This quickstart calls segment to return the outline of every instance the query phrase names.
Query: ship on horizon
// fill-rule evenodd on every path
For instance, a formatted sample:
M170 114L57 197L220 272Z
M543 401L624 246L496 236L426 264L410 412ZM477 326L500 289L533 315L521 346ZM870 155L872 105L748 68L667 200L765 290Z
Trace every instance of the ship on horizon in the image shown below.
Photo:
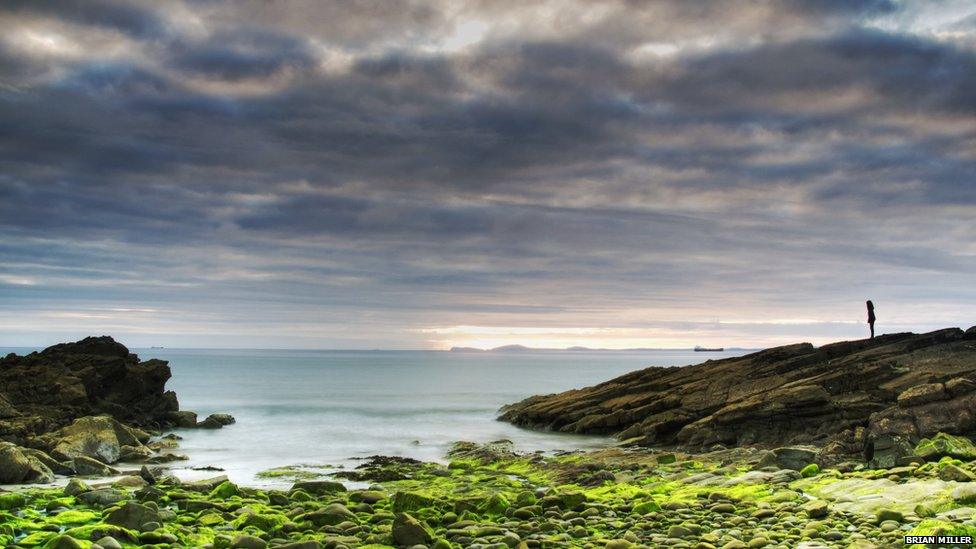
M695 352L722 352L725 350L723 347L713 348L708 348L700 346L695 346L694 349Z

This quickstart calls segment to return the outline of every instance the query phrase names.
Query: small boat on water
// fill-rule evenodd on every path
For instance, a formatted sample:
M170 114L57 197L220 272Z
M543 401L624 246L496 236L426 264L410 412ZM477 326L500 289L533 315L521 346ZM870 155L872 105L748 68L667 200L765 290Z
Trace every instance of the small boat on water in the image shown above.
M721 348L709 348L698 346L697 345L694 349L695 352L720 352L724 351L724 348L720 347Z

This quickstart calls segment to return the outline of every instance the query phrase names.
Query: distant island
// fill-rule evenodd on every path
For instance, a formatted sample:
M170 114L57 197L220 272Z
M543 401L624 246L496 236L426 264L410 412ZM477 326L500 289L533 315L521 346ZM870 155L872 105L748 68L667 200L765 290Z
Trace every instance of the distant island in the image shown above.
M493 353L497 352L504 353L533 352L640 352L663 351L707 351L712 352L757 350L753 349L735 347L725 348L706 348L702 347L686 348L626 348L622 349L592 348L581 346L574 346L563 348L541 348L529 347L522 345L515 344L513 345L506 345L487 349L459 346L451 347L449 351L457 353Z

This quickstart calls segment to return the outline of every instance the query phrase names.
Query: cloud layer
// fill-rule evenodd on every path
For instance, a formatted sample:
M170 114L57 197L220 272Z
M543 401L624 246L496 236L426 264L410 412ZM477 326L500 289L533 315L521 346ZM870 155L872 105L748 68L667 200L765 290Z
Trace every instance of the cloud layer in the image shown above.
M96 2L11 1L0 8L0 344L40 344L94 332L114 333L135 345L354 347L424 347L512 343L598 346L765 345L802 339L818 342L860 335L863 300L875 299L883 332L976 323L976 9L964 2L816 1L690 3L678 0L579 2L377 2Z

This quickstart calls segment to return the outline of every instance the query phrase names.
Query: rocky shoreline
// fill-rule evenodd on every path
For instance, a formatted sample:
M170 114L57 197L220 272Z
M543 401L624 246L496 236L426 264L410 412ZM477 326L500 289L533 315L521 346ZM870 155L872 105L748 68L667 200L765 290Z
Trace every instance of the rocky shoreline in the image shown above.
M234 420L218 413L202 421L179 408L176 396L163 388L171 372L164 361L142 361L111 338L92 338L21 357L9 355L0 361L0 483L47 482L57 473L72 476L65 486L0 490L0 545L12 547L111 549L123 547L286 548L592 548L625 549L657 547L747 549L751 548L862 549L903 546L904 536L976 536L976 445L958 433L970 432L976 329L887 336L868 342L850 342L814 349L803 344L680 369L647 369L592 388L530 399L506 409L503 418L525 425L578 432L615 433L626 441L616 447L589 452L519 453L508 440L488 444L456 443L446 465L377 455L355 468L324 475L286 466L267 472L292 488L277 490L238 486L222 476L188 483L170 474L165 463L177 459L178 436L165 431L175 427L219 427ZM831 428L864 443L851 451ZM764 391L743 390L750 376ZM885 448L878 444L892 434L901 437ZM911 427L896 432L904 418L910 418ZM662 417L680 418L664 429ZM727 406L712 409L720 396Z
M976 536L976 460L976 446L964 439L943 435L920 444L910 465L877 470L860 465L821 469L814 463L816 450L802 447L775 449L737 448L694 454L627 447L552 455L518 454L506 440L484 445L457 443L448 465L378 456L338 477L368 486L355 490L334 479L297 480L289 490L264 490L235 485L223 477L185 483L170 475L131 476L110 484L89 485L76 477L64 488L0 493L0 544L19 547L114 549L122 547L190 547L260 549L381 548L589 548L630 549L655 547L747 549L764 547L813 549L830 548L864 549L899 546L906 535Z

